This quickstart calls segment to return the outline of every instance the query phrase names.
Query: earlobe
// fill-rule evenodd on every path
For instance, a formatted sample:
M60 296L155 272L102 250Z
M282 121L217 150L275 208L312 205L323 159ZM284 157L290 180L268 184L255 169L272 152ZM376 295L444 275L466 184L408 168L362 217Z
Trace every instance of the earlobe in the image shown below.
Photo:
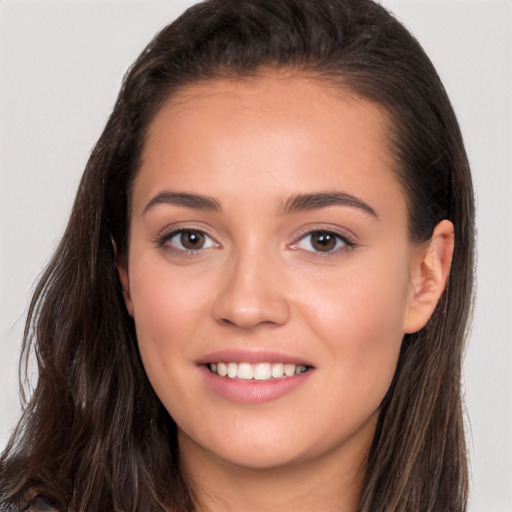
M126 256L120 255L117 249L117 245L114 240L112 240L115 262L118 275L122 290L123 296L128 313L133 317L133 305L131 300L129 284L127 259Z
M411 270L411 290L407 312L404 324L404 333L415 333L425 326L432 314L446 286L450 269L454 246L454 228L452 222L443 219L435 228L428 244L418 254L414 259Z

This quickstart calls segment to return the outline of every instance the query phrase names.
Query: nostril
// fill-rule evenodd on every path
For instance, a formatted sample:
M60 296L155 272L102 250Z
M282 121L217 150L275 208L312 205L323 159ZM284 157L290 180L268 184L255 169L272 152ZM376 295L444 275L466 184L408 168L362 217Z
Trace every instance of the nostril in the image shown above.
M222 325L233 327L235 326L235 323L232 321L226 318L221 318L220 320L219 318L219 323L224 324Z

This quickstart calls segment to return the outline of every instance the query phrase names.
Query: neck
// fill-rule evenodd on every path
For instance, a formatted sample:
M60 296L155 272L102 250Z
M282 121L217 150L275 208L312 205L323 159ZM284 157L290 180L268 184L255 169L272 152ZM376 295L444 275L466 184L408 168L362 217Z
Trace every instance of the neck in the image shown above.
M189 437L180 436L180 458L183 475L196 495L199 512L274 512L278 510L285 512L309 512L313 510L347 512L356 512L364 475L364 463L367 451L355 453L346 453L345 462L340 461L340 453L324 454L321 458L289 464L273 468L257 469L238 466L219 458L210 452L207 456Z

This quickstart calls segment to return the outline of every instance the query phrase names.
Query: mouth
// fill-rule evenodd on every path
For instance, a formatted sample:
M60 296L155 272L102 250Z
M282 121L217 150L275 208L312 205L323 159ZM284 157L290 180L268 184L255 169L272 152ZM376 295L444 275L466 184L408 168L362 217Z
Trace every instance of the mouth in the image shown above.
M210 372L217 376L229 379L234 379L250 381L269 381L277 379L285 379L302 374L308 371L310 367L298 364L261 362L253 364L246 362L226 362L220 361L205 364Z
M271 402L294 392L305 384L315 369L309 362L292 354L274 351L260 350L246 350L226 349L205 356L202 360L196 361L206 387L216 395L230 402L256 405Z

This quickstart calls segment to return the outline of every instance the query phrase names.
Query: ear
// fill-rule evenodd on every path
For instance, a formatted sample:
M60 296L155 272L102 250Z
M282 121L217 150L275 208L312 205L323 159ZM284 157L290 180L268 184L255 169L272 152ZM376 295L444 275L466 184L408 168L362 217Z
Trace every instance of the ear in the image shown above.
M120 255L118 251L116 242L113 239L112 242L116 267L122 290L123 296L128 313L133 317L133 305L131 299L129 284L128 271L128 266L127 257L124 255Z
M432 314L446 286L450 269L454 246L454 228L452 222L443 219L435 228L429 242L421 247L413 259L411 271L411 290L409 298L408 308L404 322L404 333L415 333L425 326Z

